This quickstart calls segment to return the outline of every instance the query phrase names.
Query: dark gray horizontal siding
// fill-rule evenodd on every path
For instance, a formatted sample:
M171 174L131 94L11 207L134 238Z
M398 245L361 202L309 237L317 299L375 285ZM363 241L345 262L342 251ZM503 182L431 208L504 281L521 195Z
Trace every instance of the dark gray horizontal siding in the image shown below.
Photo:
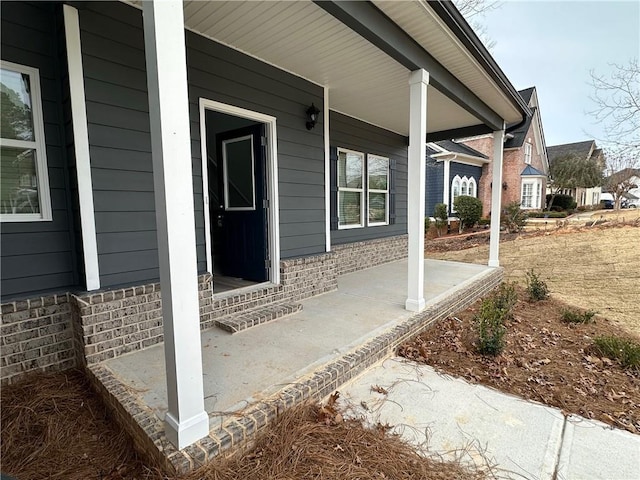
M126 5L96 2L89 4L79 3L82 44L99 256L102 286L156 280L158 275L152 168L142 22L141 11ZM324 251L324 155L321 123L311 133L305 129L305 110L312 101L322 106L322 88L197 35L186 32L193 178L198 268L202 273L206 268L203 195L200 146L199 98L204 97L277 117L282 258ZM309 211L305 221L298 221L301 207Z
M69 174L67 162L65 122L63 114L62 97L63 85L60 72L67 66L60 64L60 37L57 27L60 17L60 6L49 3L1 2L1 54L3 60L39 69L51 203L53 220L49 222L6 222L1 225L1 284L2 300L39 294L48 291L62 291L78 288L78 268L75 249L73 216L71 212L71 196L69 188Z
M396 160L395 197L396 223L389 225L358 228L343 230L331 230L331 244L340 244L398 235L407 233L407 170L408 138L336 112L330 111L330 142L332 147L341 147L367 153L376 154L388 157Z
M434 215L435 204L443 203L444 173L444 166L443 162L437 162L430 157L427 157L426 170L426 181L425 204L425 215L430 217Z

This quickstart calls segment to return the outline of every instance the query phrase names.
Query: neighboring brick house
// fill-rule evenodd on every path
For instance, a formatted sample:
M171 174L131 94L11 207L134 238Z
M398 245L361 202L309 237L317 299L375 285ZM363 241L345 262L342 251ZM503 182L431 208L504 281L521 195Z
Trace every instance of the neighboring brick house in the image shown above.
M537 95L535 87L531 87L518 92L530 108L532 114L519 124L508 126L504 144L502 195L502 206L515 201L521 202L521 208L530 210L543 209L549 166ZM490 212L492 183L493 134L483 135L459 139L455 141L473 149L486 157L489 161L482 165L482 172L479 183L477 195L483 202L483 215L488 216Z
M586 161L594 160L601 163L603 171L605 167L605 161L602 149L598 148L594 140L583 141L566 144L551 146L546 149L550 164L553 164L554 160L569 155L573 155ZM580 187L576 188L564 189L560 192L555 192L573 196L578 207L585 206L593 206L599 204L602 191L600 186L588 188ZM546 193L552 193L550 190Z

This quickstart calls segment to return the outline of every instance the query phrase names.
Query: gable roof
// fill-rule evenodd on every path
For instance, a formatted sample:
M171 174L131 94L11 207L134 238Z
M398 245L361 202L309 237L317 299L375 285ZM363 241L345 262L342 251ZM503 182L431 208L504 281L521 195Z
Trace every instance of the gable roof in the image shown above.
M616 177L616 179L620 179L621 181L632 178L632 177L636 177L640 178L640 169L629 168L625 168L608 176L604 178L605 183L613 177Z
M547 147L547 153L550 164L556 159L568 155L574 155L582 159L588 159L593 146L595 147L595 140L587 140L589 141L584 141L552 146Z
M529 103L532 95L535 88L536 87L529 87L529 88L517 91L523 99L528 105Z
M524 143L527 132L528 132L532 122L534 114L537 109L536 107L531 107L532 114L527 116L526 120L516 129L509 132L513 137L506 140L504 144L504 148L517 148L521 147ZM530 90L533 91L533 88Z
M442 148L450 152L463 154L477 157L485 159L488 159L488 156L464 144L455 142L451 140L443 140L443 141L434 142Z
M530 165L527 165L523 171L521 172L521 176L542 176L546 177L547 175L539 170L535 168Z

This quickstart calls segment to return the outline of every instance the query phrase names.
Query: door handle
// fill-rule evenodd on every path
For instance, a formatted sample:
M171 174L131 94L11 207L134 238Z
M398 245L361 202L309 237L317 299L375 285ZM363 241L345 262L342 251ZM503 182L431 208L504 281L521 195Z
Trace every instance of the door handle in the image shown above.
M217 225L218 227L222 227L223 226L223 222L224 216L223 214L218 214L217 217Z

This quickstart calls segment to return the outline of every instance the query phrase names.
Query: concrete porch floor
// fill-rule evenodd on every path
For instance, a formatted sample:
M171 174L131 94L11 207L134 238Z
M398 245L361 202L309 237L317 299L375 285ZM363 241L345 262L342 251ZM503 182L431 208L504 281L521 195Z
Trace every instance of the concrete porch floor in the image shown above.
M256 405L268 403L270 398L288 396L277 408L276 412L305 398L321 398L381 359L390 356L398 342L426 326L429 322L466 306L497 283L502 277L501 270L479 265L431 260L425 260L425 297L428 308L419 315L403 309L406 296L407 259L342 276L338 282L338 290L302 301L303 310L293 315L234 334L215 328L201 332L205 399L205 408L210 418L210 439L219 444L186 452L196 457L204 450L211 450L185 467L184 451L179 452L150 435L155 444L178 470L184 470L236 444L235 432L226 425L240 413L255 418ZM167 400L163 344L103 362L94 372L98 381L120 384L139 406L151 410L156 420L163 420L167 407ZM265 425L268 419L263 423L256 420L254 426L248 429L242 426L242 438L246 438ZM220 440L220 431L231 432L229 441ZM326 381L315 380L318 375L327 377ZM138 409L129 413L135 420ZM145 432L150 433L145 425L141 425Z

